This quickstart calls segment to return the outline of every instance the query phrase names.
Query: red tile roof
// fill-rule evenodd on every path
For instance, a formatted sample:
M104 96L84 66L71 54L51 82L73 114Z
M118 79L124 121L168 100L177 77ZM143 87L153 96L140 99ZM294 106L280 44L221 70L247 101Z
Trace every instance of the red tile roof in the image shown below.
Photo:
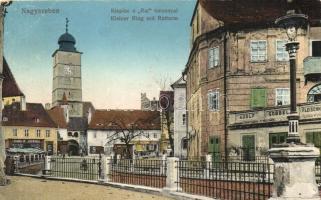
M5 58L3 56L3 76L4 76L2 92L2 97L22 96L24 96L24 95L20 89L9 67L8 63L7 63Z
M27 103L26 107L26 111L22 111L21 112L19 103L14 103L12 104L4 107L3 112L3 118L2 125L5 126L17 126L38 127L49 127L53 128L57 126L51 118L44 108L42 104L38 103Z
M131 124L135 124L138 126L137 129L142 130L161 130L160 121L160 111L153 111L131 110L96 110L89 125L88 129L107 130L113 130L116 128L111 124L115 123L119 124L123 127L120 128L127 128L131 127Z
M51 118L59 127L60 128L67 128L67 124L64 114L64 109L58 106L56 106L54 107L49 110L47 110L48 113Z

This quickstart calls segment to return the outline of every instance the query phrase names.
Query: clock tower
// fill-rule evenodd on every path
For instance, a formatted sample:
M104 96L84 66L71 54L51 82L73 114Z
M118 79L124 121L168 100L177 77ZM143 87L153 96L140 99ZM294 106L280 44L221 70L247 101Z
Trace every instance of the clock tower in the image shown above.
M68 19L66 19L66 32L60 36L58 40L59 48L52 54L53 60L53 79L52 102L52 106L58 106L64 104L68 104L69 117L82 117L83 111L82 104L82 92L81 69L81 52L77 51L75 47L76 41L74 37L68 32Z

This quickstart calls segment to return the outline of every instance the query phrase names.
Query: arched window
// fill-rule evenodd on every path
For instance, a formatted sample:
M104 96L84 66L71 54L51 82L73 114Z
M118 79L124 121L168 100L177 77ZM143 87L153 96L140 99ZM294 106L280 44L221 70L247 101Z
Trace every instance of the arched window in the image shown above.
M321 102L321 84L319 85L318 85L312 88L308 93L307 98L307 102Z

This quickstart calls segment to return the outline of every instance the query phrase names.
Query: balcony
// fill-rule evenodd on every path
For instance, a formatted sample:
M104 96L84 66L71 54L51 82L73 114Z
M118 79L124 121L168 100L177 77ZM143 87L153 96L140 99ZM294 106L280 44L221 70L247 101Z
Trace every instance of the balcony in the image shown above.
M283 124L287 124L287 117L290 112L290 106L283 106L281 107L277 107L267 108L259 110L252 110L236 112L231 112L229 115L229 124L230 128L236 128L242 126L257 126L259 127L266 126L270 127L274 125ZM301 104L297 106L297 111L300 117L300 121L308 121L319 120L321 117L321 103L304 103L306 104Z
M320 78L321 76L321 57L306 57L303 62L304 71L304 75L308 81L310 79Z

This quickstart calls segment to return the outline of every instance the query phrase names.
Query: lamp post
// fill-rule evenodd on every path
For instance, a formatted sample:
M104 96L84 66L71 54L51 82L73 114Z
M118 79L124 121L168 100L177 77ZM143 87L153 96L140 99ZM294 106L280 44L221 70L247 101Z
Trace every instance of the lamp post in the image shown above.
M293 143L298 144L300 143L300 139L298 131L299 129L299 116L296 109L297 105L296 100L296 64L297 52L299 48L299 43L300 42L296 41L298 29L306 26L308 19L307 15L301 14L296 14L294 10L289 10L286 15L277 19L275 23L279 26L285 29L288 37L289 41L286 45L286 49L289 53L290 69L290 114L288 117L289 126L288 133L287 143Z
M305 145L300 142L299 131L299 116L296 109L297 106L296 101L296 55L299 48L299 43L296 39L298 30L306 26L308 17L302 14L296 14L294 10L289 10L286 15L277 19L276 24L285 29L290 42L286 43L286 50L288 51L290 60L290 94L291 98L290 111L288 118L289 125L287 142L286 144L276 145L273 148L269 149L269 154L274 163L274 182L273 197L269 200L296 200L301 199L320 200L319 192L315 177L315 160L320 154L319 149L318 149L311 145Z
M6 7L10 5L13 2L10 0L0 0L0 84L0 99L2 99L2 83L4 78L3 75L3 55L4 37L4 18L7 12ZM7 184L7 180L5 174L4 168L5 154L5 146L4 135L0 128L0 185L5 185ZM0 101L0 123L1 125L2 117L2 101Z

